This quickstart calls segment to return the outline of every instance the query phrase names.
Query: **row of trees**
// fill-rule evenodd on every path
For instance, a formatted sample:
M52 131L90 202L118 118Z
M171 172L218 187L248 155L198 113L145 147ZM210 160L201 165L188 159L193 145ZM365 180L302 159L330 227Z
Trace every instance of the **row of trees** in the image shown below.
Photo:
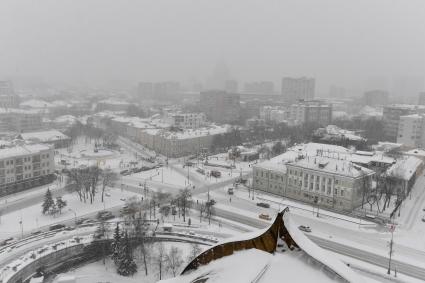
M176 276L178 272L185 262L193 260L202 250L197 244L192 244L186 260L183 257L182 251L177 247L172 247L167 250L162 242L156 243L152 242L146 235L147 230L143 224L143 221L135 221L131 228L123 230L118 223L114 229L113 240L111 246L111 257L117 269L117 273L124 276L131 276L138 271L137 261L143 265L146 277L150 273L151 269L155 267L160 280L163 279L164 273L168 272L174 276Z
M88 201L92 204L98 191L100 186L101 197L101 201L104 202L104 196L106 187L112 187L118 179L118 175L110 169L102 169L96 166L92 166L85 168L75 168L68 170L66 174L68 178L67 179L68 186L67 187L68 191L77 193L80 200L85 203Z

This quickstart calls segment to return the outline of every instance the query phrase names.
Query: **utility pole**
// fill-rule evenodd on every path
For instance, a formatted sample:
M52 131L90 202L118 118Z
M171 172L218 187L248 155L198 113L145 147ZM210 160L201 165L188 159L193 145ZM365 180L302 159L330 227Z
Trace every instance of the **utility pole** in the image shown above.
M390 226L391 238L389 245L390 250L389 253L389 260L387 274L389 275L391 271L391 265L393 250L393 233L395 229L395 225L393 224Z

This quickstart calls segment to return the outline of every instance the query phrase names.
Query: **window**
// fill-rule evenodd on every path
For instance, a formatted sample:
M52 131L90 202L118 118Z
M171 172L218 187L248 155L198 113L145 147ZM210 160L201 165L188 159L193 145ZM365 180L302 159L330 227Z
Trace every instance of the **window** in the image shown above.
M340 194L341 192L341 196L344 196L344 190L341 189Z

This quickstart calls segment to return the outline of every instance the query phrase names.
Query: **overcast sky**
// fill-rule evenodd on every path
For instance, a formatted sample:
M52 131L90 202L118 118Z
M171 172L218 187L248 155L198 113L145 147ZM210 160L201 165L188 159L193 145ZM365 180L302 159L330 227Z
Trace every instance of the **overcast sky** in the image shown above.
M319 89L325 90L332 84L350 87L364 83L370 77L383 78L401 76L423 79L425 72L425 0L293 0L259 1L243 0L114 0L40 0L36 1L0 0L0 78L7 76L40 76L49 81L87 82L102 83L111 80L138 81L179 80L185 82L193 80L205 81L218 61L225 61L232 77L240 81L261 80L271 80L278 82L282 76L312 76L316 78Z

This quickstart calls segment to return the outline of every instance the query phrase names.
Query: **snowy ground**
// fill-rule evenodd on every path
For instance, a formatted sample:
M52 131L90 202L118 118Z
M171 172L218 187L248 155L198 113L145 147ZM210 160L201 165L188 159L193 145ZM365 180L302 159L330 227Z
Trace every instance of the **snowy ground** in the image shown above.
M65 168L61 164L61 160L65 160L68 164L66 168L72 168L82 166L88 166L97 165L102 168L108 168L120 170L123 170L130 167L130 162L137 162L141 166L143 162L139 155L138 157L129 151L124 151L120 152L116 150L103 149L99 149L97 153L94 151L95 145L95 140L89 138L81 135L70 147L56 150L55 161L59 169L60 168Z
M77 194L68 194L62 197L62 199L67 201L67 206L58 216L44 215L41 213L42 203L37 203L24 209L10 213L1 216L0 231L0 239L4 239L9 237L28 233L34 230L40 229L44 226L48 226L55 223L67 220L72 220L75 216L73 211L75 211L77 218L103 209L107 209L113 207L123 204L122 198L127 198L135 195L134 193L118 190L120 189L107 189L111 197L105 197L105 201L103 204L100 200L100 195L96 196L95 200L93 204L81 202L78 198ZM22 226L20 223L22 220Z
M113 262L108 258L105 264L101 261L94 262L63 274L59 274L56 279L58 279L64 276L69 277L67 276L75 277L77 283L109 282L131 283L135 282L153 283L159 281L159 271L158 266L155 261L155 257L157 256L158 247L159 243L155 243L146 248L151 252L148 258L149 263L148 268L148 274L146 277L142 259L138 250L134 251L135 260L138 267L138 272L134 275L130 277L125 277L121 276L116 273L116 268ZM191 245L186 243L163 242L167 254L172 247L177 247L182 253L181 258L183 259L183 263L180 268L183 268L188 261L188 255L191 249ZM165 270L162 279L172 277L171 271L164 267ZM199 246L201 249L206 247Z

